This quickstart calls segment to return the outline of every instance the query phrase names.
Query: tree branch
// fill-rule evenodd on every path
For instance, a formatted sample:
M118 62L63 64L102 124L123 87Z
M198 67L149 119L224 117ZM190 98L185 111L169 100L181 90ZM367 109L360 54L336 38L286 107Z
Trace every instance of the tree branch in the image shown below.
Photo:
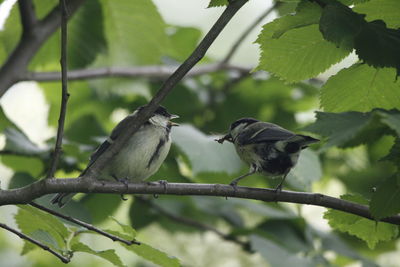
M74 218L73 217L62 214L55 211L47 208L34 202L30 202L29 205L48 213L81 226L89 230L93 231L110 239L113 241L118 241L123 243L127 245L131 245L133 244L140 245L140 242L138 242L134 240L126 240L102 230L92 225L79 220Z
M31 34L37 22L37 19L34 10L34 6L32 2L32 0L19 0L18 3L19 5L20 17L24 35L28 35Z
M61 76L62 88L60 113L58 121L58 125L56 141L52 161L46 178L54 177L57 167L58 162L62 151L62 141L64 133L64 127L66 115L67 105L68 100L69 96L67 85L68 81L67 62L67 27L68 13L66 4L65 0L60 0L61 12L61 57L60 61L61 69Z
M68 72L68 80L75 80L90 79L110 77L120 77L137 78L135 77L161 79L166 78L173 74L177 67L173 66L154 65L154 66L121 67L114 66L101 68L69 70ZM197 66L187 73L186 77L191 77L219 71L236 71L242 73L252 71L251 67L240 66L229 64L211 63L213 64L206 64ZM20 80L23 81L30 80L42 82L51 81L56 81L61 79L61 75L60 72L27 72L21 76Z
M120 135L115 141L87 170L87 175L91 178L95 178L98 174L111 159L115 155L117 154L127 141L139 128L145 121L147 121L160 104L161 102L169 93L182 79L193 67L193 66L203 58L208 49L237 11L248 1L246 0L238 0L230 2L230 3L206 35L193 52L164 83L149 103L127 122L127 130Z
M276 8L280 5L280 2L275 2L275 4L269 8L257 18L256 19L252 24L250 24L238 38L236 42L233 45L225 57L220 63L225 64L230 61L230 60L237 50L242 43L256 26Z
M20 238L28 241L40 247L44 250L48 251L57 257L64 263L69 263L70 261L70 259L51 249L51 248L44 244L12 228L2 223L0 223L0 227L6 230L15 234L20 237Z
M57 30L60 25L60 21L59 17L60 11L60 6L58 5L42 20L37 22L29 35L23 34L18 44L14 50L9 56L4 64L0 69L0 97L2 97L7 90L15 83L21 80L22 75L26 70L29 62L46 40ZM68 0L68 11L71 16L80 6L86 0Z
M235 191L233 186L216 184L168 183L165 188L163 184L131 183L125 184L117 182L97 180L86 177L82 177L74 179L47 179L41 180L24 187L16 189L0 191L0 206L14 204L27 204L33 200L44 195L49 194L63 192L70 193L74 192L89 193L135 194L182 195L212 196L240 198L258 200L269 202L284 202L313 205L330 208L360 216L369 219L374 220L367 206L362 205L344 200L317 193L312 193L288 191L283 191L276 195L276 190L270 189L239 187ZM400 225L400 214L381 219L381 221L393 224Z
M0 155L12 155L16 156L31 157L35 157L44 158L44 154L33 153L23 152L16 151L10 150L0 150Z

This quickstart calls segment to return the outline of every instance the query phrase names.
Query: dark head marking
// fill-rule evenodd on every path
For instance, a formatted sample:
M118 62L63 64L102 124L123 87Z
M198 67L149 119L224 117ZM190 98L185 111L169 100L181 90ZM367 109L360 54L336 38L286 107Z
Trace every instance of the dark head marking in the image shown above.
M259 121L253 118L242 118L240 119L239 119L232 123L230 127L230 130L232 130L238 126L238 125L242 124L246 124L246 126L247 126L254 123L258 122Z
M160 106L155 110L154 115L161 115L167 117L171 117L172 115L167 111L165 107L161 106ZM145 106L141 106L137 108L137 111L141 111Z
M172 115L167 111L165 107L161 106L159 106L154 113L156 115L160 115L166 117L171 117Z

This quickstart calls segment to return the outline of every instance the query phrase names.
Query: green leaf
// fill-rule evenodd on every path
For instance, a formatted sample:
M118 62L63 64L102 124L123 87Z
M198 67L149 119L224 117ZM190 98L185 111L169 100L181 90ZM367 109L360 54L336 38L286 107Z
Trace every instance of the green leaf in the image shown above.
M388 241L394 239L398 234L398 227L394 225L386 223L380 222L378 223L374 221L358 216L340 211L330 209L324 213L324 218L328 220L330 226L333 228L342 232L346 232L359 238L365 241L370 249L374 249L377 243L381 241ZM368 201L359 195L342 195L341 199L361 204L367 205Z
M225 6L228 5L228 0L211 0L208 6L208 8L213 7Z
M127 250L131 251L145 259L157 265L165 267L176 267L181 266L179 261L177 258L169 256L165 253L144 243L141 243L141 245L133 245L129 246L125 245L124 246Z
M268 42L270 38L276 39L281 37L285 33L290 30L319 23L319 18L321 14L321 10L320 6L315 3L308 2L301 2L296 9L296 15L288 15L278 18L271 22L264 25L262 30L256 42L262 45Z
M396 214L400 212L400 186L398 182L398 177L394 176L387 179L384 183L379 186L372 196L370 206L370 211L374 218L377 220Z
M70 234L70 231L58 220L52 216L30 206L24 205L18 205L19 209L17 213L14 218L20 230L24 233L31 236L48 245L60 250L65 249L66 241Z
M236 227L244 227L244 222L242 217L235 207L234 202L230 203L225 203L225 199L217 198L219 199L214 199L203 197L197 196L193 196L192 199L197 208L207 214L210 214L220 218L223 218L232 225Z
M20 156L12 155L2 155L1 158L1 162L5 165L10 168L15 172L25 172L29 174L33 177L37 178L41 175L42 175L44 170L44 166L43 161L37 158L31 157Z
M376 67L392 67L397 69L397 76L400 72L400 29L393 29L387 28L384 22L380 20L377 20L372 22L367 23L356 36L354 44L354 47L359 58L369 65Z
M191 164L193 174L196 175L202 172L224 172L231 174L238 172L242 166L240 160L234 150L233 145L226 143L222 144L222 145L215 142L216 136L208 136L203 133L192 126L183 124L173 129L172 133L173 141L178 147L182 151L187 155Z
M9 184L9 189L21 188L34 182L35 180L29 173L21 172L15 172L12 177Z
M320 97L321 101L321 105L325 111L332 112L339 112L351 110L354 111L369 111L374 108L383 108L387 109L396 108L400 108L400 80L395 80L396 74L395 69L389 68L377 69L364 64L356 64L348 68L344 69L329 79L322 88Z
M400 137L400 112L397 110L391 110L391 112L387 112L379 111L379 115L382 117L381 121L396 132L398 137Z
M9 119L8 118L4 112L2 107L0 105L0 132L2 132L7 128L17 128L17 126Z
M92 249L88 246L78 241L76 237L72 240L71 249L75 252L83 252L91 254L102 258L108 261L116 266L121 266L121 267L125 266L122 262L118 255L114 252L116 251L112 249L101 251L97 251Z
M24 245L21 252L21 255L25 255L29 252L39 247L36 246L36 245L30 242L26 241L24 241Z
M92 219L92 223L95 224L102 222L115 212L119 206L121 202L121 198L119 195L107 194L86 194L79 202L83 204L87 209L90 213ZM102 203L102 206L97 204Z
M132 225L135 229L140 229L148 225L153 222L158 221L156 220L160 217L159 216L151 207L147 202L141 201L139 199L135 198L134 202L131 205L129 211L129 215L130 221Z
M104 21L103 12L99 0L92 0L90 1L85 1L68 23L68 67L71 69L83 68L93 62L98 54L106 51L107 46L105 38L103 33L104 29L103 22Z
M261 45L261 55L259 65L257 68L271 72L290 83L296 82L313 77L326 70L332 65L339 62L351 51L335 47L335 45L324 40L316 24L304 27L293 29L285 33L278 39L270 39L264 42L262 36L259 37L259 42Z
M266 260L270 265L272 267L294 267L292 266L301 267L309 267L316 265L311 260L306 258L303 256L295 254L291 251L281 246L277 243L269 239L262 237L258 235L252 235L250 239L251 239L252 248L260 253Z
M46 152L45 150L41 149L28 138L23 132L18 130L14 128L7 128L4 132L4 133L6 137L6 142L5 149L11 151L29 155L35 155L40 154Z
M6 57L0 59L1 64L3 65L5 61L9 54L13 51L19 40L21 35L22 29L20 21L20 17L19 8L17 4L14 4L12 8L11 9L10 13L5 22L4 27L2 31L0 31L0 48L1 46L4 50L5 54Z
M65 136L70 140L75 141L79 143L92 144L98 144L94 137L104 136L108 135L106 133L94 115L84 115L72 123L65 132Z
M310 190L312 183L318 180L322 177L322 170L320 162L318 155L313 150L308 149L301 152L297 165L291 170L286 181L296 188L298 188L306 190Z
M151 64L158 64L161 60L161 56L165 55L170 49L170 43L166 31L166 25L158 12L156 7L151 1L145 0L131 0L115 1L101 0L102 8L104 15L104 23L105 35L108 47L108 53L107 58L108 64L130 65Z
M398 162L400 162L400 138L396 138L395 142L390 150L388 155L379 160L384 161L392 161L398 168Z
M255 214L264 216L268 218L279 219L292 219L298 217L294 212L289 209L286 209L281 206L277 206L269 203L264 203L249 201L244 199L232 198L226 203L220 203L224 205L224 206L229 205L233 205L255 213ZM203 208L207 210L207 207Z
M398 110L393 110L389 111L377 109L367 113L355 112L331 113L321 112L317 112L317 121L314 123L304 128L304 130L316 133L329 138L324 147L325 148L332 146L349 147L355 146L366 143L371 143L377 141L383 134L397 134L391 129L394 127L400 127L400 122L391 125L390 120L396 120L400 113Z
M130 226L122 223L117 220L113 217L110 218L120 227L124 234L125 235L129 237L129 239L133 240L137 235L137 232Z
M184 61L193 51L198 43L203 33L199 29L192 27L175 27L170 30L174 31L170 36L171 43L173 48L171 52L171 56L180 61Z
M367 22L363 15L356 13L349 7L334 1L328 3L323 10L320 22L320 29L325 39L336 44L338 46L349 50L350 52L354 47L359 58L369 65L376 67L393 67L397 69L397 73L400 74L400 30L387 28L385 23L381 20L376 20L371 22Z
M366 15L366 21L372 21L380 19L384 21L388 27L393 28L400 28L400 1L396 0L371 0L364 3L356 5L353 9L356 12Z
M326 40L330 41L334 43L339 47L351 50L354 46L354 38L357 33L361 30L365 23L363 16L352 11L352 9L344 5L340 4L334 1L333 3L326 5L323 10L320 21L320 30Z

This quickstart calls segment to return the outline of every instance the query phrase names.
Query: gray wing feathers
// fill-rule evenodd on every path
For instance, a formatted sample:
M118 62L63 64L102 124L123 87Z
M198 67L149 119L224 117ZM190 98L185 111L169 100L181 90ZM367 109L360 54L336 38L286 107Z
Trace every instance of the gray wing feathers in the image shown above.
M92 154L90 157L90 160L86 168L81 174L81 176L85 174L86 170L99 158L102 153L104 153L116 138L126 129L128 122L128 118L129 118L135 114L131 114L118 123L111 133L109 138L102 143Z
M237 138L238 143L242 145L258 143L265 142L274 141L285 140L296 135L291 132L272 123L258 122L259 123L252 124L249 128L244 130Z

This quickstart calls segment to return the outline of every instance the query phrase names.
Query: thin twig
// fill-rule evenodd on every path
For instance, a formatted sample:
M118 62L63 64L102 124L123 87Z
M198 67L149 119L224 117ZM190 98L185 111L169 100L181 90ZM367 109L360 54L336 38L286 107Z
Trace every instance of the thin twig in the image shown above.
M232 235L226 234L222 232L216 228L198 221L185 217L176 215L164 209L153 201L150 200L142 196L135 196L135 198L148 204L159 214L164 216L169 219L178 223L199 229L201 230L210 231L216 234L225 240L234 242L241 246L245 251L250 251L250 246L249 242L242 241Z
M19 5L20 17L24 35L28 35L31 34L37 22L37 19L34 10L34 6L32 0L19 0L18 3Z
M341 199L317 193L298 192L282 190L278 195L274 189L256 188L243 187L239 186L235 190L232 186L219 184L168 183L167 185L161 184L133 183L131 182L126 185L118 182L99 180L88 177L81 177L74 179L43 179L24 187L10 190L4 190L0 191L0 206L12 204L28 204L33 200L46 194L59 193L91 193L132 194L185 195L230 197L259 200L269 202L283 202L312 205L330 208L363 217L375 221L369 210L368 206L355 203ZM400 225L400 213L380 220L391 224Z
M114 235L104 231L92 225L79 220L72 217L57 212L34 202L30 202L29 205L30 205L41 210L53 215L81 226L89 230L93 231L110 239L113 241L118 241L123 243L127 245L131 245L133 244L140 245L140 242L138 242L134 240L126 240Z
M139 128L144 122L148 120L160 104L161 102L182 79L194 66L197 63L203 58L208 49L228 23L237 12L248 0L237 0L230 3L212 27L192 53L178 68L163 84L151 101L142 109L127 121L127 130L120 135L115 141L89 168L86 175L91 178L94 178L104 167L114 155L118 153L128 140Z
M20 152L9 150L0 150L0 155L12 155L16 156L33 157L38 157L43 158L43 154L39 153L32 153L24 152Z
M225 57L221 62L221 64L225 64L230 61L230 60L237 50L242 43L256 26L263 21L263 19L269 15L272 11L280 5L280 1L278 1L269 8L257 18L256 19L252 24L250 24L238 38Z
M69 95L67 85L68 80L67 73L67 25L68 15L67 8L65 0L60 0L61 14L61 59L60 59L62 82L62 92L61 103L60 114L58 122L58 126L56 142L52 161L49 170L47 178L55 177L54 176L61 153L62 149L62 141L64 133L64 126Z
M14 229L2 223L0 223L0 227L6 230L15 234L20 237L20 238L28 241L51 253L57 257L64 263L68 263L70 262L70 258L66 257L55 251L46 245Z
M156 65L152 66L143 66L123 67L113 66L101 68L82 69L70 70L68 72L68 80L72 80L93 79L111 77L121 77L134 78L138 77L143 78L164 79L169 77L177 68L177 66ZM186 77L191 77L211 73L218 71L236 71L241 73L250 71L254 68L247 66L243 66L228 64L210 63L212 64L205 64L197 66L187 73ZM20 76L20 81L30 80L43 82L50 81L56 81L61 79L61 75L60 72L28 72Z

